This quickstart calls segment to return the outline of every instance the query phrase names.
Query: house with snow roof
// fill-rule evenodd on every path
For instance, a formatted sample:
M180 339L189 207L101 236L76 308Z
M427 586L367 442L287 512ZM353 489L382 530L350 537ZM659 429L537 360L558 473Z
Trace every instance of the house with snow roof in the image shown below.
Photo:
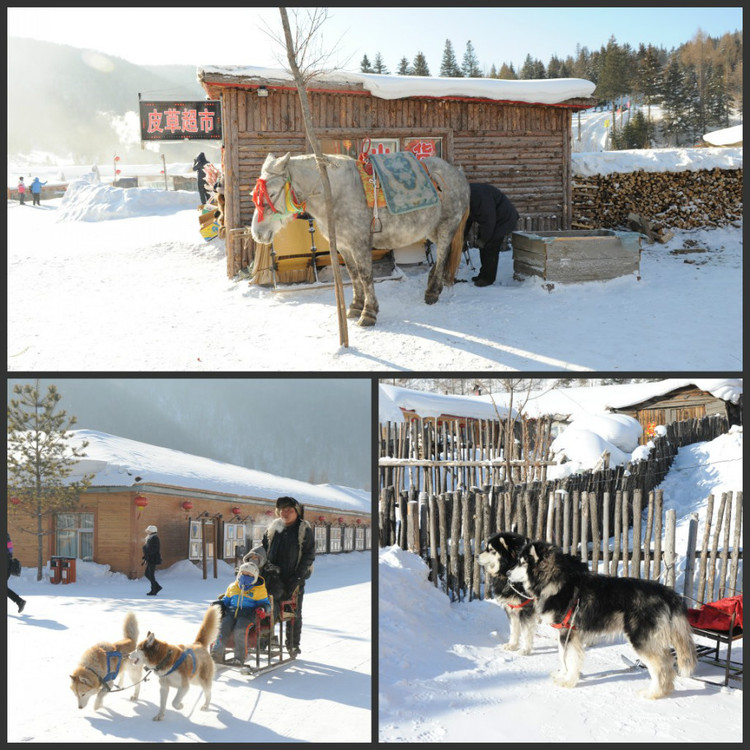
M275 517L276 498L291 495L303 505L305 519L315 527L316 554L335 553L372 548L371 497L369 491L326 484L317 485L82 428L72 431L74 444L89 442L70 479L93 475L91 486L81 496L75 510L45 517L44 560L62 558L108 564L112 570L136 578L144 575L141 560L146 526L155 525L159 533L164 567L186 559L204 567L211 576L215 559L234 564L236 557L260 543L265 530ZM24 566L36 565L36 545L24 541L32 538L22 532L37 522L24 512L24 501L11 495L9 499L8 530L15 543L15 554Z
M594 83L581 79L506 80L383 75L336 71L318 74L308 85L308 95L315 128L324 153L358 155L366 143L374 153L410 151L418 157L436 155L462 168L469 182L490 182L508 194L520 213L519 229L555 230L570 229L572 197L572 113L593 106ZM294 79L286 70L255 67L205 66L198 69L198 79L210 98L221 102L224 142L223 159L227 269L230 278L251 264L256 254L255 242L243 229L251 225L254 207L250 196L266 155L311 153ZM298 280L292 275L309 264L311 247L307 221L292 221L274 237L278 280ZM316 232L316 258L323 257L322 237Z

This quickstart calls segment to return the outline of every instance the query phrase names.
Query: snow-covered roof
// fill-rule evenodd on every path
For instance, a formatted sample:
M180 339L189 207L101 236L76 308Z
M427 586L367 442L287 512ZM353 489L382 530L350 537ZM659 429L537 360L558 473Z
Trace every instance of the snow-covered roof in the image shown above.
M530 418L553 414L568 416L573 419L603 414L613 409L620 409L654 398L662 396L677 389L693 385L725 401L737 404L742 393L742 379L729 378L721 379L685 379L674 378L653 382L634 383L566 388L559 386L551 386L531 393L528 399L517 392L514 397L514 405ZM403 409L413 411L423 418L447 415L465 418L488 419L498 419L493 400L504 417L508 393L502 391L491 395L475 396L459 396L425 392L384 384L380 384L379 417L380 422L404 420L395 413Z
M302 503L358 512L371 512L371 494L364 490L343 487L327 484L317 485L182 452L92 430L81 429L72 431L72 444L78 444L87 439L86 457L78 463L72 478L85 474L94 474L93 487L119 487L136 489L144 484L219 493L236 496L240 501L244 498L274 500L281 495L291 495Z
M530 417L552 414L570 415L572 419L623 408L665 395L677 389L693 385L711 394L717 398L737 404L742 393L742 379L706 379L673 378L660 381L570 388L554 387L533 392L521 410ZM507 397L506 393L500 392L493 396L498 403L502 403Z
M491 402L474 396L447 395L424 392L381 383L379 387L379 420L382 424L387 421L398 422L405 421L401 410L413 411L421 418L446 417L456 417L489 420L497 420L499 414L501 419L505 419L508 410L500 405L497 410Z
M742 124L714 131L703 135L703 140L714 146L734 146L741 145L743 141L743 131Z
M311 89L324 87L326 83L341 86L351 85L369 92L372 96L383 99L398 99L412 97L465 97L529 103L558 104L571 99L591 97L596 85L588 80L576 78L520 80L510 80L486 78L451 78L370 74L350 71L334 71L318 73L310 84ZM198 69L198 81L221 85L222 79L241 79L248 85L293 85L294 80L291 73L283 69L248 66L204 66Z

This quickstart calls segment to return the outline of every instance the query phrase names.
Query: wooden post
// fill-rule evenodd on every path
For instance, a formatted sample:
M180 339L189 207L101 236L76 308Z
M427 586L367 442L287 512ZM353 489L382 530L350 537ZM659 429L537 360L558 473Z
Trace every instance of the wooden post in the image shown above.
M418 513L419 537L419 541L420 555L424 550L425 554L430 543L429 533L430 529L429 522L428 492L423 491L419 493L419 509Z
M415 500L409 500L408 504L407 525L407 550L420 555L419 530L419 517L418 502Z
M621 509L622 501L622 490L617 490L615 494L614 527L614 545L612 561L611 575L615 577L618 573L618 568L620 556L622 515Z
M622 497L622 561L623 565L622 572L622 577L627 577L630 575L629 562L629 528L628 517L629 493L624 489Z
M722 493L721 496L711 548L709 555L708 570L708 577L706 593L706 601L713 601L716 597L714 592L716 573L716 559L718 551L719 537L723 521L727 497L727 493Z
M461 492L455 491L451 493L452 499L451 533L450 548L450 573L456 594L456 598L460 600L460 587L459 558L459 547L461 528Z
M743 506L743 492L736 492L735 497L735 530L734 530L729 581L730 595L737 595L737 581L738 573L739 553L742 536Z
M642 519L641 518L642 492L640 489L635 489L633 493L633 538L632 571L633 577L642 578L640 566L641 556Z
M589 506L591 533L593 550L592 555L592 571L599 573L600 546L601 542L599 529L598 514L598 506L596 492L589 492Z
M543 539L550 543L554 543L553 533L554 527L555 496L552 490L549 493L549 501L547 509L546 527Z
M588 563L588 531L589 511L588 492L585 491L581 493L580 499L581 505L580 530L580 558L584 563Z
M561 546L563 535L562 526L563 522L561 505L564 497L564 493L558 490L555 494L555 535L554 542L557 546Z
M706 602L705 594L706 582L706 575L707 559L709 547L710 531L712 523L714 498L713 494L710 494L707 500L706 511L706 516L699 563L698 584L697 602L702 605Z
M719 577L719 589L717 599L721 599L725 597L726 585L726 579L728 564L729 548L732 502L731 503L733 492L728 492L728 501L726 507L726 514L724 526L723 543L720 558L721 559Z
M692 513L689 521L685 571L684 576L683 595L687 602L687 606L690 606L693 601L694 575L695 565L696 545L698 525L698 513Z
M675 564L676 560L675 551L676 521L676 511L673 509L668 509L666 513L665 546L664 555L665 571L665 583L669 588L674 588L675 584Z
M444 580L443 587L444 592L448 593L448 541L446 515L446 496L444 493L438 496L437 501L439 536L440 562L442 566Z
M464 558L463 562L464 582L469 600L471 600L472 557L471 552L471 541L472 535L471 530L471 516L470 509L472 493L465 491L462 494L462 529L464 544Z
M439 556L438 527L438 521L437 502L436 497L433 493L429 498L429 510L428 514L429 522L429 536L430 560L434 587L438 587L439 583L439 568L438 564Z
M603 555L603 570L604 574L609 574L610 554L609 544L610 532L610 494L608 490L603 493L602 526L603 529L602 534L603 547L602 551Z
M202 555L202 576L205 581L207 578L207 551L206 546L206 519L201 517L201 533Z
M475 494L475 508L474 519L473 550L470 545L467 551L466 546L467 539L465 542L465 553L472 556L473 593L475 598L481 599L481 591L480 568L477 555L481 545L483 530L483 522L484 516L483 507L486 503L486 497L480 493Z
M571 500L569 491L563 495L563 522L562 551L569 554L571 551L570 543L571 538L570 519L570 506Z
M661 564L662 556L661 552L663 520L663 490L656 490L655 495L654 518L655 523L654 540L654 573L653 580L659 581L661 578Z
M644 552L644 556L643 560L644 568L643 578L647 580L651 579L650 560L651 562L651 545L653 526L654 493L650 492L648 496L648 504L646 525L643 548Z
M571 547L569 553L573 555L576 555L579 542L580 532L580 522L579 518L580 514L580 491L576 489L573 493L572 504L572 532Z

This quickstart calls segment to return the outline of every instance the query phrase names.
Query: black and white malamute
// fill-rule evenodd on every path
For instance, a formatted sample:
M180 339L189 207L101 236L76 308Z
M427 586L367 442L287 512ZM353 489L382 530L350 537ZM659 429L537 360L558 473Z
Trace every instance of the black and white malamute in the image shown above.
M488 579L494 598L502 605L508 616L510 627L510 639L502 648L511 651L518 651L523 655L531 654L537 620L533 598L524 588L522 583L511 584L508 579L508 571L517 565L520 552L530 540L524 536L511 532L500 532L490 537L484 542L481 553L477 557L478 562L492 578Z
M583 645L594 636L624 634L650 673L651 683L643 693L645 697L655 699L668 695L674 688L674 668L670 645L676 650L679 675L689 676L696 666L696 653L684 603L676 592L656 582L631 578L617 578L592 573L576 558L547 543L535 541L525 546L520 554L517 566L509 572L510 580L525 587L536 598L536 609L542 621L559 628L560 669L552 674L555 684L567 687L576 686L583 661Z

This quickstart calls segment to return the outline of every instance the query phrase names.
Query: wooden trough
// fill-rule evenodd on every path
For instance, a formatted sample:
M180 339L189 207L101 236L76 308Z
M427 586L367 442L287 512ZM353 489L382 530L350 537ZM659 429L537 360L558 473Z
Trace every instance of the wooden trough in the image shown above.
M640 281L640 235L634 232L603 230L512 232L512 239L514 276L539 276L549 282L574 282L606 280L634 273Z

